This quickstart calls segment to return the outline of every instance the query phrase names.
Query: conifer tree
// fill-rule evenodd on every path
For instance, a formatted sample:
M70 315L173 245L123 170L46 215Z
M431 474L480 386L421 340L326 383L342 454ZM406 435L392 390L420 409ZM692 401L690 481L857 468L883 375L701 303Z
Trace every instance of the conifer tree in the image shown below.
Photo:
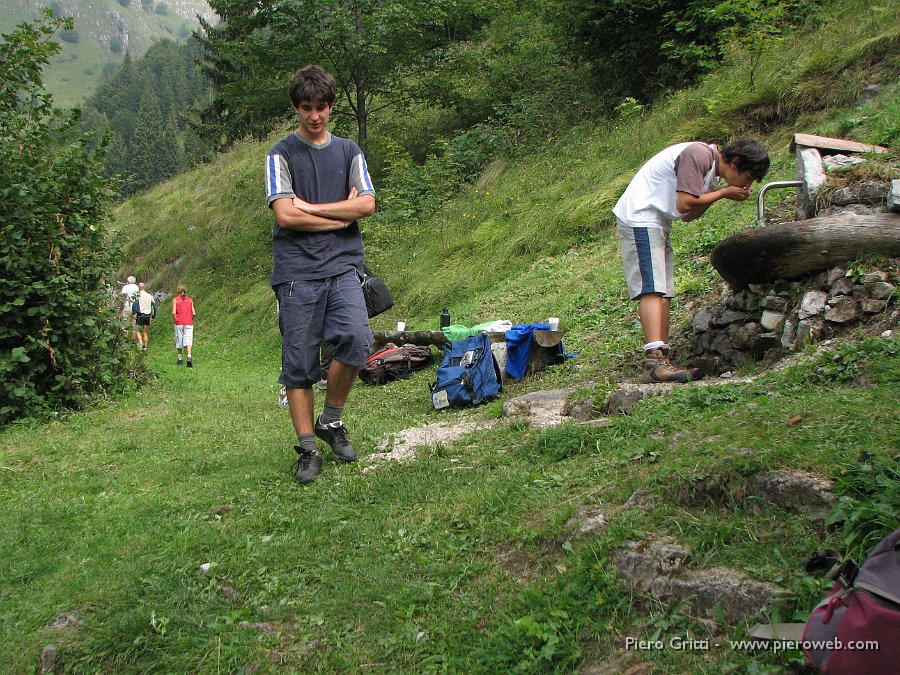
M134 187L139 190L147 188L160 180L163 174L160 144L165 128L165 123L162 116L158 99L153 86L147 86L141 99L133 135L129 148L132 159L132 165L134 169Z

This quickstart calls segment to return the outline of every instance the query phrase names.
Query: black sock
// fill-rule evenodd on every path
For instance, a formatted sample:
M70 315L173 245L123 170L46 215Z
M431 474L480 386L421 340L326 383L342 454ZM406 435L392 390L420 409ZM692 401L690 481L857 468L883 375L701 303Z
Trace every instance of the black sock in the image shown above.
M326 424L333 422L340 421L342 413L343 407L331 405L326 402L323 408L323 411L319 418L319 423Z

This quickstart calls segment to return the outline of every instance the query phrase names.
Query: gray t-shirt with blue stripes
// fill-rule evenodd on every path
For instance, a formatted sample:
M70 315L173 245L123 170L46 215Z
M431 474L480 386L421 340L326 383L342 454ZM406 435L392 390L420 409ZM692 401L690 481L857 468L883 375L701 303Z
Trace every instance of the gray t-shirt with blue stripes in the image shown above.
M353 141L329 134L327 141L320 145L312 144L295 132L271 148L267 154L265 172L268 206L276 199L298 197L312 204L337 202L346 199L352 187L356 187L359 196L375 193L363 153ZM358 223L354 222L345 229L325 232L304 232L281 228L276 222L273 229L273 270L268 282L272 286L289 281L320 279L336 275L351 269L362 270L363 254L362 238Z

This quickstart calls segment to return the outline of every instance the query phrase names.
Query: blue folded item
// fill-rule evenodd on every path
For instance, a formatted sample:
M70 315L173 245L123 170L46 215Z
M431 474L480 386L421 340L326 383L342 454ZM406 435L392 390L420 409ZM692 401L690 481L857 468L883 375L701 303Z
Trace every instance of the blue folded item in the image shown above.
M549 323L533 323L531 324L515 324L506 333L507 356L506 371L513 379L518 380L524 378L530 354L532 342L532 335L535 330L550 330ZM557 354L564 355L562 341L556 346Z

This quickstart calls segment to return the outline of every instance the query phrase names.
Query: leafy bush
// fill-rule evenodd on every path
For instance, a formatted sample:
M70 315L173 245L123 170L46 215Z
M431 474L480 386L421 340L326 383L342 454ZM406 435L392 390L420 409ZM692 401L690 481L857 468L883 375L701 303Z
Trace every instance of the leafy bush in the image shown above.
M115 266L115 248L109 246L102 224L113 194L107 181L100 175L102 151L71 132L78 115L65 116L42 89L40 67L59 51L59 45L47 39L60 29L72 29L72 19L53 18L51 9L31 24L20 24L0 46L0 205L4 217L0 226L0 424L56 408L77 406L121 382L124 366L120 345L124 335L115 318L116 296L107 290L106 279Z

